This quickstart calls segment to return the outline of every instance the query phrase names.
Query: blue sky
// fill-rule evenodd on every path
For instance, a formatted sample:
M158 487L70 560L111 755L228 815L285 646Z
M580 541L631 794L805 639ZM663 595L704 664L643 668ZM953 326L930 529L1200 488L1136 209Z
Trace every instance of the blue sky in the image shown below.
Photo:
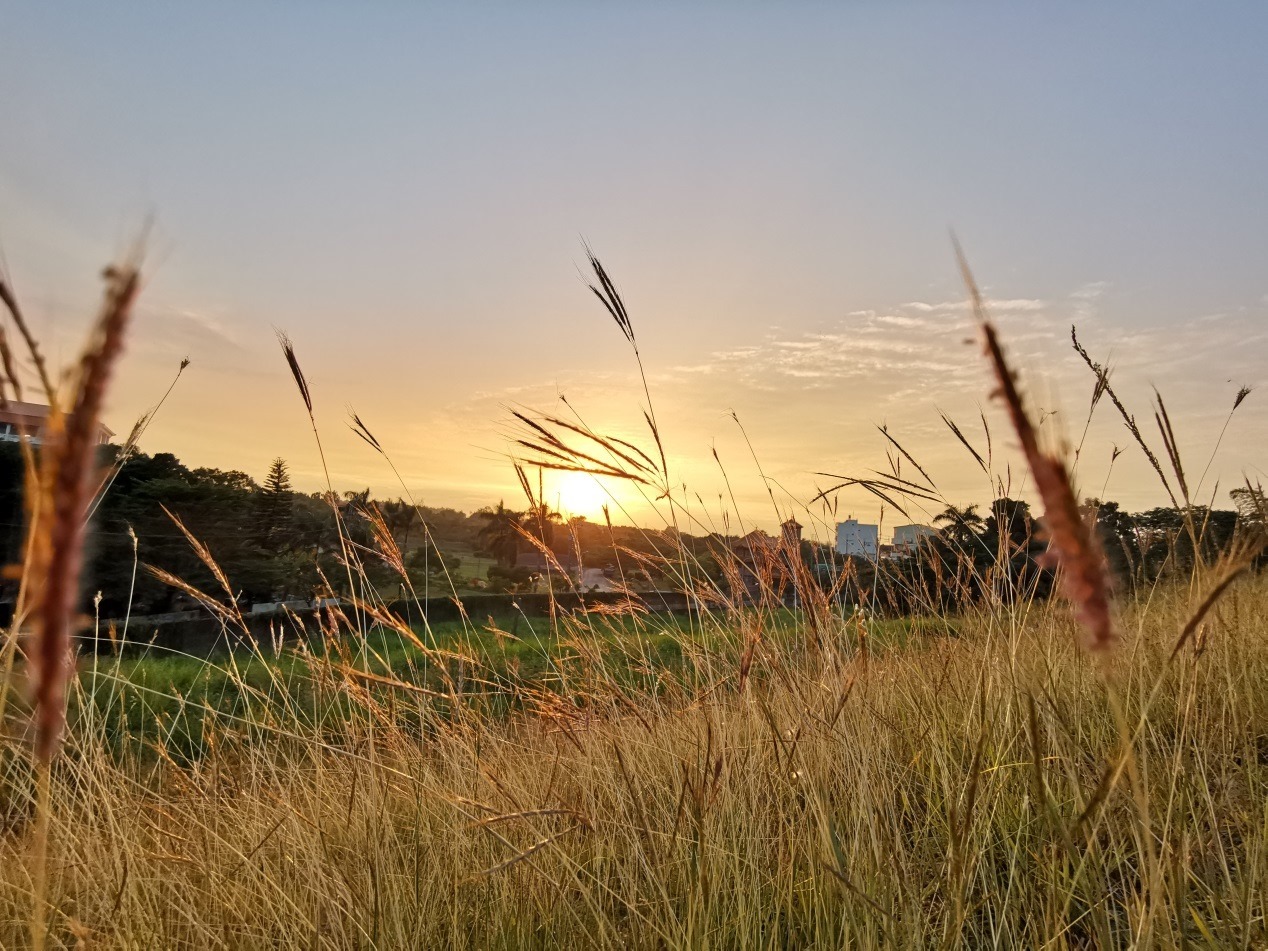
M318 466L271 334L279 326L294 336L330 435L336 482L391 490L391 478L341 430L348 403L376 429L428 501L476 505L508 490L503 405L517 401L549 409L561 390L598 425L637 435L638 393L620 337L596 310L579 275L582 238L592 243L624 289L684 472L708 484L711 446L745 463L729 410L744 419L767 467L796 495L813 495L813 471L883 467L875 422L911 433L944 468L951 495L983 494L941 432L937 409L975 416L987 387L954 306L962 296L947 235L954 227L991 297L1016 305L1000 315L1023 361L1080 431L1087 385L1064 338L1074 318L1097 354L1112 354L1126 395L1145 419L1151 382L1163 387L1203 463L1238 384L1257 384L1267 363L1268 156L1268 8L1250 4L571 4L5 4L0 42L0 242L10 274L42 329L68 357L93 301L95 272L153 214L152 278L111 421L119 430L156 399L183 354L194 362L145 444L195 462L262 472L279 452L313 485ZM1231 429L1214 469L1230 484L1255 468L1268 423L1252 396ZM1136 505L1157 501L1137 461L1125 459L1108 492ZM1096 445L1123 442L1122 426L1107 416L1093 421Z

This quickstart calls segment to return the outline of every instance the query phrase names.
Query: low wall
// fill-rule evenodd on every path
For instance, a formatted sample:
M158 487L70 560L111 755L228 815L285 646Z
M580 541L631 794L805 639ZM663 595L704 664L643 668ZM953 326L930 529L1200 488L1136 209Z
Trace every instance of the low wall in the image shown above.
M463 614L476 621L481 621L490 616L501 617L517 614L533 617L546 617L554 610L570 612L596 607L617 605L629 600L625 594L615 592L506 594L474 594L461 597L461 610L453 598L435 598L421 602L402 600L390 602L388 606L395 614L415 620L419 619L420 605L426 610L428 622L435 623L460 620ZM651 613L690 613L695 599L680 591L638 592L636 601Z
M178 653L202 657L244 646L241 631L204 611L188 611L128 619L125 637L124 619L102 620L96 628L78 637L84 651L111 652L122 640L125 652L132 653L151 647L159 654ZM482 623L489 617L504 618L518 614L528 617L548 617L553 610L567 613L622 604L628 596L613 592L545 594L474 594L463 597L461 609L452 598L435 598L424 601L396 601L388 603L388 609L411 624L420 623L425 615L430 624L461 620L464 612L474 623ZM252 640L267 648L318 634L320 628L316 609L308 608L299 611L253 612L242 615ZM651 614L688 614L693 610L694 598L681 591L639 592L637 602Z

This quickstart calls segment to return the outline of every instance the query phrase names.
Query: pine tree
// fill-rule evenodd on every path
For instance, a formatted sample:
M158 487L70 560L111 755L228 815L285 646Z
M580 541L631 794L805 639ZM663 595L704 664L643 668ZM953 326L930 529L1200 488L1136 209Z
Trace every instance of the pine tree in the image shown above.
M278 457L272 463L263 485L263 491L276 497L288 496L293 492L289 476L288 466L284 458Z
M275 548L286 547L292 540L294 494L291 485L287 463L283 458L279 457L273 461L259 494L259 530L261 541Z

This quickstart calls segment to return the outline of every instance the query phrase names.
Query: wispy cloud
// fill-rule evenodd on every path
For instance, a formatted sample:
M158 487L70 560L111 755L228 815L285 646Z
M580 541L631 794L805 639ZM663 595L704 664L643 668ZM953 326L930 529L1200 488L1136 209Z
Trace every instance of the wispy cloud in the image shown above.
M791 386L816 390L867 387L871 405L890 403L918 379L936 380L940 388L963 386L978 377L976 364L964 360L964 341L972 336L972 319L963 301L905 303L889 311L854 311L823 328L789 334L786 330L758 343L749 343L713 352L707 362L674 367L673 374L709 376L717 386L727 383L764 391L777 391ZM1013 343L1039 343L1053 340L1062 330L1061 321L1041 300L1003 299L990 302L993 314L1013 330Z
M178 344L193 347L212 345L238 351L245 349L237 334L223 319L204 311L182 309L178 310L144 310L138 314L138 321L143 324L146 334Z
M215 367L218 372L228 372L241 375L262 369L263 362L259 348L250 346L251 333L244 333L242 322L233 315L208 307L171 304L161 300L143 301L137 311L135 332L132 336L133 346L137 352L163 360L188 356L201 366Z
M1044 310L1047 306L1044 301L1035 299L987 299L984 303L991 312L1036 312ZM972 308L967 300L957 300L934 303L915 301L900 305L900 309L928 313L969 313Z

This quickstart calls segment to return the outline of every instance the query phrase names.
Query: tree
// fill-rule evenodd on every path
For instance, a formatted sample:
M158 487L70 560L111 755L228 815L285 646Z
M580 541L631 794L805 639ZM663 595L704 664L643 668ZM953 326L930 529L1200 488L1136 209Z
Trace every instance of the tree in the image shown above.
M1001 496L992 502L992 514L983 525L983 534L992 534L995 541L1006 540L1010 543L1010 549L1025 548L1034 538L1029 503Z
M1152 580L1172 572L1185 574L1200 562L1212 562L1231 544L1239 522L1238 513L1224 510L1215 510L1199 505L1191 505L1183 508L1161 507L1134 515L1146 578ZM1249 498L1242 503L1254 503Z
M560 513L554 510L544 501L531 506L522 518L523 527L547 548L553 548L554 536L554 525L562 523L563 519Z
M294 498L287 465L283 458L279 457L273 461L257 498L258 525L261 542L280 550L292 546L295 540L293 530Z
M986 522L978 513L978 506L974 504L959 508L950 503L945 510L933 518L933 523L943 525L942 533L948 542L964 553L971 553Z
M288 465L283 458L277 457L272 463L263 485L263 492L276 496L289 496L293 491L289 475Z
M201 467L190 472L190 480L197 484L246 493L255 493L259 488L253 479L246 473L236 470L220 470L212 468Z
M1085 518L1094 524L1112 574L1116 581L1124 586L1135 583L1137 568L1141 558L1135 522L1132 517L1121 510L1120 503L1089 498L1081 506Z
M306 566L295 564L274 543L264 540L260 528L260 487L244 473L204 468L191 471L170 454L147 455L141 452L131 457L103 498L91 529L86 564L86 597L102 591L101 616L122 616L132 595L134 615L170 608L177 598L172 589L139 567L139 563L156 565L220 599L230 596L220 590L220 583L169 518L164 509L179 518L187 530L205 546L230 582L233 595L249 600L266 600L282 587L304 591L312 574Z
M485 523L478 533L478 539L484 549L502 565L508 568L514 566L519 549L524 527L524 515L506 508L503 501L499 501L496 507L488 507L476 513Z
M994 567L991 577L995 596L1007 602L1019 596L1031 595L1046 597L1051 585L1051 573L1039 571L1038 558L1046 549L1046 543L1037 535L1027 502L1003 496L992 501L992 516L985 520L980 538L984 549L990 554L988 564Z
M419 512L414 505L400 498L382 502L379 507L386 527L398 544L402 551L408 551L411 532L414 527L420 525Z

